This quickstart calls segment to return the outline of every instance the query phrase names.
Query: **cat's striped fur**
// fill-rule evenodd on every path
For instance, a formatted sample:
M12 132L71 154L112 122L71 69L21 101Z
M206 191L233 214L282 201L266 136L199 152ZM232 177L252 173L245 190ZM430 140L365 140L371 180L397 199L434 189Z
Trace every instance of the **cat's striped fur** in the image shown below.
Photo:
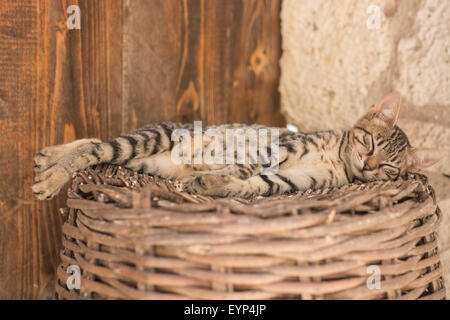
M419 170L431 165L439 159L437 152L429 149L416 149L412 148L405 134L396 125L401 98L396 94L391 94L369 109L368 113L349 130L306 133L295 133L281 128L279 134L279 169L275 174L269 175L261 174L267 165L259 156L256 163L234 164L176 164L171 159L171 152L177 143L171 140L172 132L177 129L186 129L193 135L193 126L169 121L155 123L105 143L97 139L83 139L67 144L44 148L35 158L35 169L39 172L32 189L38 199L48 199L54 196L71 177L73 172L100 163L109 163L121 165L136 171L181 180L187 192L216 196L235 196L249 198L258 195L268 195L339 186L358 180L365 181L396 179L406 174L407 170ZM250 126L238 124L213 127L222 133L227 129L246 128L250 127L256 129L264 127L256 125Z

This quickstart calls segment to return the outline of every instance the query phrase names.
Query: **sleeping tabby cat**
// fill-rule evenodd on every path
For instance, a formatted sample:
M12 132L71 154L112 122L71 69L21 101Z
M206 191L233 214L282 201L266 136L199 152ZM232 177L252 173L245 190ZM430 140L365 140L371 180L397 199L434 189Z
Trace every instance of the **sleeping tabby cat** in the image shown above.
M44 148L34 159L37 175L32 190L39 199L49 199L56 195L74 172L101 163L113 163L140 172L179 180L188 192L214 196L233 196L249 198L259 195L269 195L344 185L356 181L393 180L405 175L408 170L415 171L426 168L438 161L440 157L437 150L412 147L403 131L396 126L401 98L397 93L392 93L371 107L366 114L349 130L306 133L297 133L279 128L279 166L277 172L271 175L263 174L263 170L267 165L258 158L255 163L233 164L178 164L171 160L171 151L180 142L171 140L172 132L176 129L186 129L192 134L193 130L192 125L183 124L167 121L152 124L126 135L104 142L97 139L82 139L66 144ZM236 124L213 127L221 132L230 128L261 128L262 126L249 126Z

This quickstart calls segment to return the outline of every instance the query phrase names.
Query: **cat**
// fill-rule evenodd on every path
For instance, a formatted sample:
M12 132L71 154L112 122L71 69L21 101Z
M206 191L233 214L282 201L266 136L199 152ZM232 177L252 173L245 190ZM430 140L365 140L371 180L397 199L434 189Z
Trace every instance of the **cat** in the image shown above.
M404 132L396 125L400 108L401 96L395 92L388 95L370 107L367 113L348 130L325 131L309 133L298 133L280 128L278 134L278 160L275 164L277 170L271 174L265 174L263 170L272 165L260 157L252 162L231 164L181 163L174 161L172 150L182 142L172 140L172 135L177 129L186 131L193 135L193 125L167 121L163 121L149 125L129 134L104 142L97 139L81 139L70 143L43 148L34 159L37 175L32 190L38 199L50 199L55 196L76 171L101 163L117 164L138 172L174 179L180 182L186 192L211 196L251 198L260 195L264 196L331 187L337 187L357 181L366 182L381 180L394 180L405 176L407 171L419 171L432 165L440 159L439 150L426 148L413 148ZM222 133L228 129L261 129L266 127L257 125L232 124L208 127ZM268 152L270 157L270 146Z

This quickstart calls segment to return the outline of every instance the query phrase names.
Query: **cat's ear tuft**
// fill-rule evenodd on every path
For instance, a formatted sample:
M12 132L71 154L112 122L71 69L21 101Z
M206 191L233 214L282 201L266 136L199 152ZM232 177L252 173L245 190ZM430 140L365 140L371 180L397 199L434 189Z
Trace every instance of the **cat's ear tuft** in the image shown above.
M374 105L372 105L367 113L366 117L371 121L378 125L392 127L397 123L399 113L401 104L401 95L397 92L393 92L386 96Z
M439 150L432 148L414 148L409 151L407 161L408 170L415 171L419 171L427 168L438 162L442 158L442 154Z

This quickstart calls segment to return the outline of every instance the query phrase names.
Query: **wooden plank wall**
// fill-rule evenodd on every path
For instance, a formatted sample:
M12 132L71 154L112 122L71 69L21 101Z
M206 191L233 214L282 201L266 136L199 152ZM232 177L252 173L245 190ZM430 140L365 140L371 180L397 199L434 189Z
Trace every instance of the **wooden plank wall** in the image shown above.
M123 31L125 40L123 65L124 75L124 100L127 107L127 117L123 118L125 128L132 128L162 118L170 118L181 121L203 120L205 124L216 124L226 122L258 122L268 124L279 124L283 121L279 111L278 92L280 41L279 1L265 0L224 0L142 1L128 0L126 5ZM155 108L162 111L149 114L148 110Z
M153 121L168 119L183 121L203 120L205 125L229 122L261 123L269 125L285 125L279 110L278 90L280 45L279 0L56 0L2 0L0 6L0 293L0 299L42 299L52 296L55 267L58 261L61 220L58 209L64 206L65 198L64 194L51 201L37 201L32 196L30 188L34 178L32 158L42 147L94 136L106 139ZM66 9L73 3L81 8L81 30L68 30Z

